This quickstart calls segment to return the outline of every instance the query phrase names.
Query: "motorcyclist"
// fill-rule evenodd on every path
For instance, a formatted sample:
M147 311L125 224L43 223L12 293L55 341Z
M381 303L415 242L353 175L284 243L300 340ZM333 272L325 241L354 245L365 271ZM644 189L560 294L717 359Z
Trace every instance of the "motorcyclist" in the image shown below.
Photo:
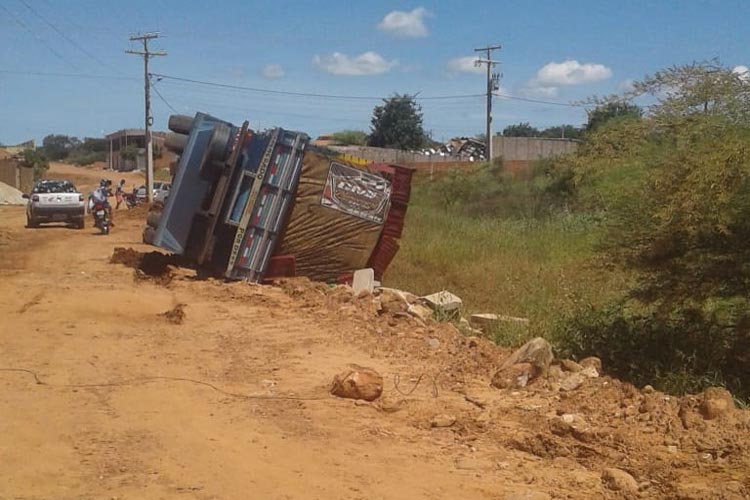
M92 191L89 197L89 212L97 203L101 204L107 213L111 226L114 226L112 213L112 208L108 201L108 197L112 195L111 186L112 182L107 179L102 179L100 182L99 187Z

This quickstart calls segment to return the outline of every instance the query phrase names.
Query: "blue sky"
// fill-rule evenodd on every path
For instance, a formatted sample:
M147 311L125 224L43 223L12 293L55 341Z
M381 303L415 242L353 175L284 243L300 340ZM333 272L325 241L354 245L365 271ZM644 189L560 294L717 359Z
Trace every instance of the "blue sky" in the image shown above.
M158 30L164 35L151 48L168 50L169 56L153 58L151 72L177 77L281 91L349 96L388 96L397 91L425 97L483 94L485 77L472 66L473 48L500 42L504 48L494 54L501 62L503 95L563 103L619 91L628 81L671 65L718 57L728 66L750 66L750 2L744 0L514 1L434 2L309 0L264 2L229 0L221 2L131 0L127 2L38 0L0 0L0 142L9 144L54 133L94 137L125 127L140 128L143 122L143 71L141 58L125 54L130 33ZM166 101L181 113L204 111L239 124L247 118L253 127L279 126L304 131L311 135L345 129L368 129L371 111L377 100L287 96L231 90L164 79L155 84ZM459 135L473 135L484 130L484 97L422 101L426 127L438 141ZM586 122L581 108L523 101L499 97L494 99L494 131L525 120L539 127ZM153 108L156 129L164 129L171 109L155 94Z

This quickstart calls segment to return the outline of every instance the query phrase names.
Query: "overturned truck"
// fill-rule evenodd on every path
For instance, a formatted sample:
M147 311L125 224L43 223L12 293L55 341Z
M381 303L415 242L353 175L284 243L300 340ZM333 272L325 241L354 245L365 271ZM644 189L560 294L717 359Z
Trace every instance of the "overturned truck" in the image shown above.
M174 165L172 188L164 205L151 207L143 236L145 242L181 256L204 272L219 277L257 282L283 277L304 276L320 281L343 283L349 281L354 270L372 267L376 279L380 279L398 250L410 194L412 169L398 165L369 163L343 158L333 151L309 146L308 135L279 128L263 131L250 130L247 120L241 127L199 112L193 117L177 115L170 116L166 147L180 156Z

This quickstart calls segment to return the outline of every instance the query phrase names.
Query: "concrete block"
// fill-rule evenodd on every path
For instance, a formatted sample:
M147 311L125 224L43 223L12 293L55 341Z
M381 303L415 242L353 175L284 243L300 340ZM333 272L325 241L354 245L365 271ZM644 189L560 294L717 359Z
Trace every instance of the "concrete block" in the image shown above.
M360 292L365 291L372 293L375 286L374 270L370 268L356 270L353 274L353 281L352 286L354 295L358 295Z
M472 327L486 332L496 326L501 322L508 322L526 325L530 322L527 318L523 318L504 315L492 314L473 314L470 318L469 322Z
M448 291L442 290L444 291L438 292L421 298L434 310L440 310L448 312L460 309L462 305L462 299Z

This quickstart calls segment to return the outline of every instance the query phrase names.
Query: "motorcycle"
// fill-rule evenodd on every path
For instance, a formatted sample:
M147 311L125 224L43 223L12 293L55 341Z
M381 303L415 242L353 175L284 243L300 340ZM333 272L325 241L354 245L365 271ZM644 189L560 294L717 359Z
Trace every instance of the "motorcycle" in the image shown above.
M109 218L108 213L104 205L100 203L95 203L92 211L94 218L94 226L100 230L102 234L109 234L111 224Z
M135 207L139 204L140 201L137 197L135 193L123 193L123 199L125 203L127 209L131 209Z

